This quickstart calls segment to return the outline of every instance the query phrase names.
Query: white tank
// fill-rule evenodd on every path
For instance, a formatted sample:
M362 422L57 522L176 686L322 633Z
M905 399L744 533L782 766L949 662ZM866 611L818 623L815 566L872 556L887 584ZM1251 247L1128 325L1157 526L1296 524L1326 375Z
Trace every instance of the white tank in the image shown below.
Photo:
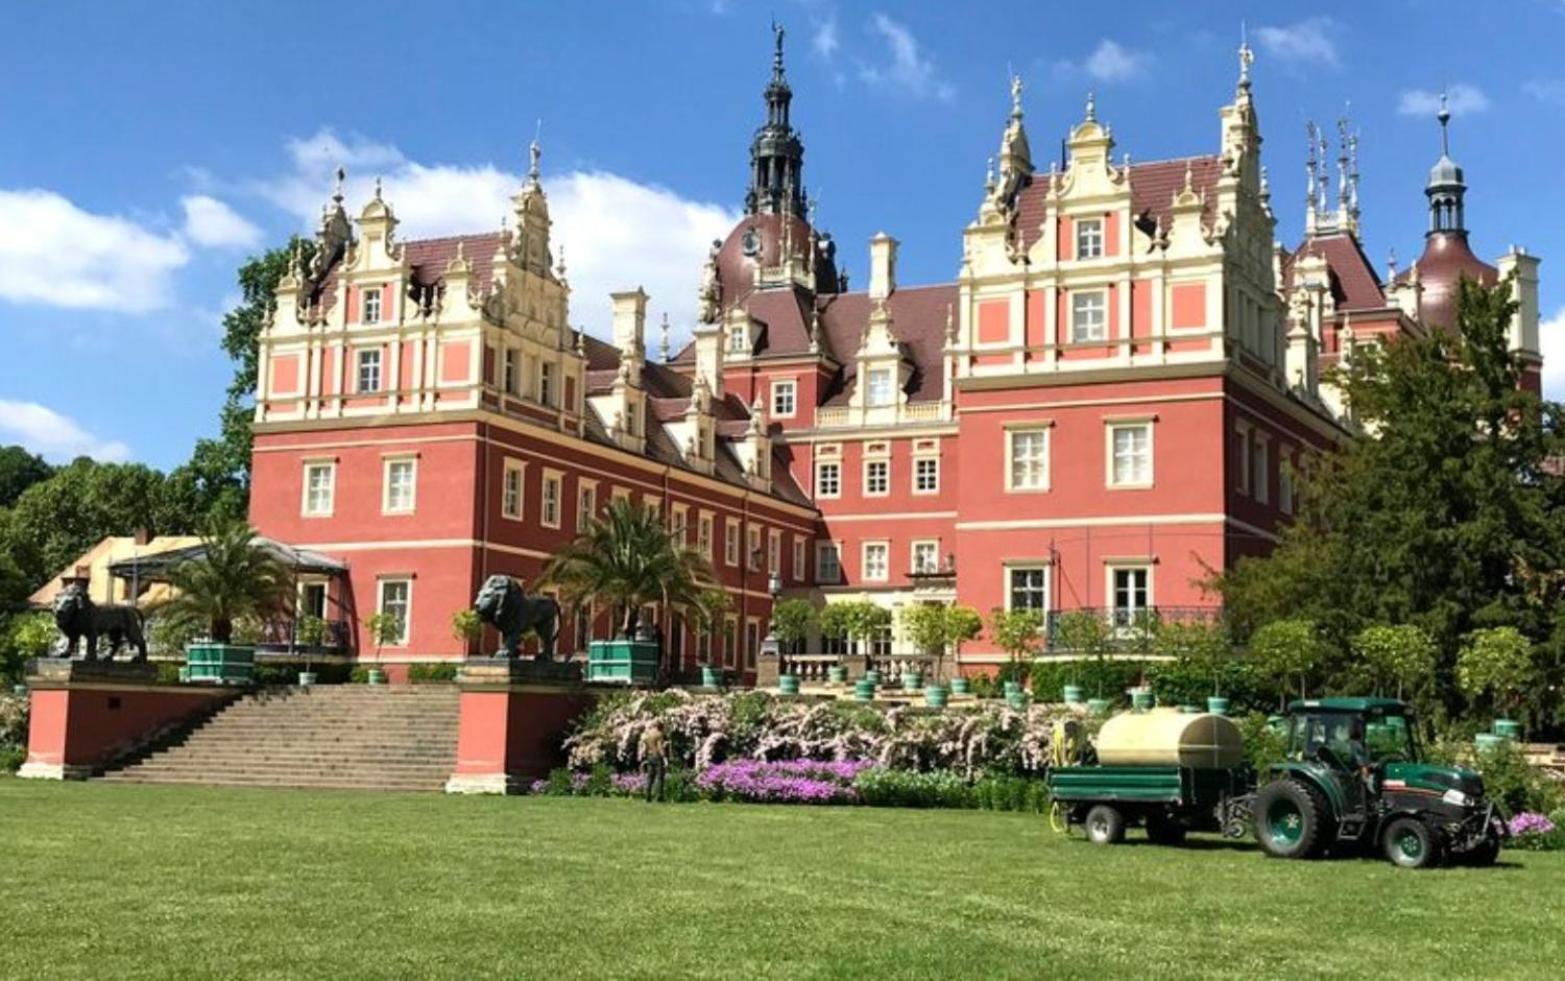
M1235 722L1224 716L1213 714L1186 714L1174 709L1155 709L1150 711L1121 713L1104 722L1096 740L1097 758L1102 765L1129 765L1225 768L1236 766L1245 761L1241 733Z

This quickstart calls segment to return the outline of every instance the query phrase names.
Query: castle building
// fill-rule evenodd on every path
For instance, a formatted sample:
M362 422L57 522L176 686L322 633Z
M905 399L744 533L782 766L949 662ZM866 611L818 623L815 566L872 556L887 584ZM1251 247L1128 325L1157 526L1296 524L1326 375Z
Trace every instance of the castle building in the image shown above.
M380 192L351 220L339 189L324 210L312 257L296 256L261 342L251 518L262 534L342 560L347 578L307 585L306 610L357 624L374 609L394 614L405 630L380 650L361 636L357 653L398 666L464 655L448 624L492 572L534 579L545 559L615 497L659 507L687 542L707 553L734 602L731 621L701 637L671 618L662 633L686 667L706 658L751 679L775 594L888 606L894 625L865 652L884 657L910 652L898 612L918 603L949 600L988 610L1098 611L1114 626L1153 612L1165 618L1211 617L1220 602L1201 585L1244 555L1265 554L1295 507L1295 475L1355 425L1322 373L1368 343L1449 327L1460 276L1492 282L1510 274L1521 308L1513 338L1538 380L1537 260L1514 248L1490 267L1468 248L1461 169L1450 160L1442 112L1442 153L1427 186L1431 224L1422 258L1383 280L1366 258L1360 236L1356 134L1340 123L1337 206L1328 209L1324 137L1311 127L1305 238L1291 250L1278 243L1246 46L1232 102L1219 109L1214 152L1158 162L1121 158L1091 99L1066 139L1064 164L1033 164L1019 80L951 283L906 286L897 280L897 240L882 232L869 241L869 282L852 292L831 236L816 225L778 30L763 123L753 136L744 215L706 261L692 341L675 356L647 357L643 291L617 292L609 343L568 327L571 293L563 260L555 262L538 146L501 231L405 243ZM561 639L568 652L608 633L608 610L571 611ZM981 670L1005 658L986 636L962 647L962 670Z

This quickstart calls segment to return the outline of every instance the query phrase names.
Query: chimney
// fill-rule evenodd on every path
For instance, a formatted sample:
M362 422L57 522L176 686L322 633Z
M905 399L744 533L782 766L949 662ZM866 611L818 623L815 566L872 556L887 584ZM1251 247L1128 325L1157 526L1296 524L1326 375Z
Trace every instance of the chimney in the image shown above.
M871 260L870 281L868 291L871 300L886 299L896 290L895 271L897 240L880 231L872 238L870 246Z
M133 536L133 544L139 547L148 545L152 537L149 529L145 527L139 527L135 529Z
M723 399L724 332L721 323L698 324L694 332L695 366L696 377L703 380L712 398L717 401Z
M639 285L635 290L610 294L613 304L612 343L624 353L639 356L644 352L644 331L646 307L649 298Z

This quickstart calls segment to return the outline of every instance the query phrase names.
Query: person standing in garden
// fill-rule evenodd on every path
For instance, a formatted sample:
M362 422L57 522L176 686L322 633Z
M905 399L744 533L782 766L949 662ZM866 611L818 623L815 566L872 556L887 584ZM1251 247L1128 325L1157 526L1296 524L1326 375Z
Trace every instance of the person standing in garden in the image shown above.
M667 768L665 738L660 726L655 720L643 733L641 738L642 760L642 770L645 777L644 795L647 802L663 799Z

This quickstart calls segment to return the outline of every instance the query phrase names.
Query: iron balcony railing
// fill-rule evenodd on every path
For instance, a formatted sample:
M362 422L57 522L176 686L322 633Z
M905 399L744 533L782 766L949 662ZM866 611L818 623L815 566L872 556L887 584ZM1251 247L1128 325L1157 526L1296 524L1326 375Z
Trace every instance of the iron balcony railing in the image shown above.
M1071 619L1075 617L1091 617L1101 629L1090 632L1094 638L1116 653L1141 649L1150 654L1158 627L1167 624L1223 625L1227 622L1222 607L1163 606L1132 609L1098 607L1046 611L1044 628L1045 654L1076 654L1084 646L1080 636L1070 629Z
M263 622L257 647L269 651L276 651L347 652L351 649L353 638L353 625L350 621L338 619L322 621L324 625L324 633L320 643L306 645L299 636L299 619L284 617Z

